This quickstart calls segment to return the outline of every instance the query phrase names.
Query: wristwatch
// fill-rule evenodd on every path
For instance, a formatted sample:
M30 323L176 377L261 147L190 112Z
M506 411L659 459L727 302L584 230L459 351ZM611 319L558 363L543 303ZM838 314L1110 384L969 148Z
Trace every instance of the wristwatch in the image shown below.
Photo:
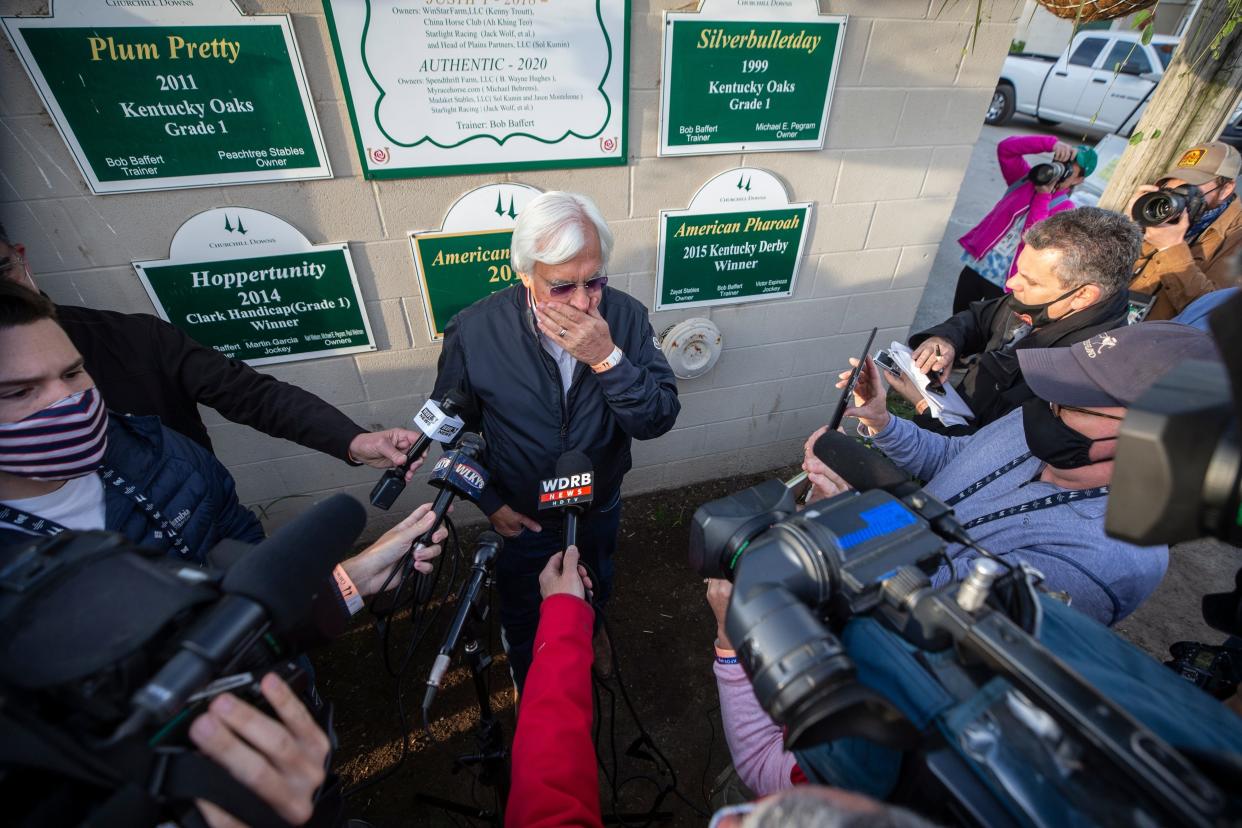
M611 353L601 362L591 365L591 370L596 373L602 373L616 366L621 360L624 354L622 350L618 347L614 347Z

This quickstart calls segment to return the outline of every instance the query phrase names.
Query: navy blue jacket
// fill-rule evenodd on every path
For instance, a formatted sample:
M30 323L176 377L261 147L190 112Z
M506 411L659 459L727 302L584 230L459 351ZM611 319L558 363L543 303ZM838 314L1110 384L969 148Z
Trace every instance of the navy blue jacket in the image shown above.
M471 403L462 416L468 431L481 431L487 445L486 462L490 478L479 505L488 516L504 505L543 523L548 516L537 514L538 481L552 477L558 457L566 451L579 450L591 458L595 475L593 506L609 506L631 464L630 439L653 439L672 429L680 409L674 375L656 343L645 306L625 293L605 287L598 311L608 323L613 341L625 354L620 364L598 375L579 362L567 394L563 394L560 376L554 360L541 346L524 285L515 285L484 298L458 313L446 328L433 397L438 400L450 389L460 389Z
M102 464L136 487L135 492L147 496L162 515L171 521L191 551L190 561L202 565L210 549L225 537L255 544L264 538L263 528L254 514L239 503L231 474L212 454L191 439L162 426L156 416L124 416L109 411L108 445ZM172 544L156 523L128 496L107 480L105 486L105 529L119 533L138 545L174 554ZM0 525L0 546L29 538L27 534Z

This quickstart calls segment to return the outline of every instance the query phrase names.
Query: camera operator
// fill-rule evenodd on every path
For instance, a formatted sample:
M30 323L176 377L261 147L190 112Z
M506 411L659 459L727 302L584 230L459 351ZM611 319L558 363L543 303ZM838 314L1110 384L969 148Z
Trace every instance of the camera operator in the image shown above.
M964 266L959 277L953 304L955 314L967 309L972 302L1003 296L1005 283L1012 276L1014 263L1022 248L1022 236L1027 229L1051 215L1075 207L1069 196L1073 188L1093 172L1097 162L1095 150L1085 146L1074 147L1048 135L1008 137L997 145L998 163L1008 189L984 219L957 241L963 249L961 260ZM1054 164L1040 164L1032 169L1023 156L1051 152Z
M719 695L722 726L733 764L741 781L758 799L753 802L721 808L716 814L712 825L748 828L789 825L818 825L830 815L852 815L848 825L905 826L912 828L931 825L916 814L852 791L867 789L867 780L861 776L846 783L851 789L811 785L793 753L784 749L784 732L762 708L730 642L725 627L725 619L734 584L724 579L708 578L706 596L716 624L714 671ZM857 749L864 751L862 739L845 739ZM854 755L865 770L865 751Z
M226 418L278 438L287 439L355 465L364 463L379 469L401 464L420 434L401 428L369 433L316 395L256 370L199 343L169 323L149 314L128 314L60 304L56 309L59 322L84 359L86 368L116 412L158 416L163 424L211 451L212 445L197 408L199 404L214 409ZM12 241L0 225L0 279L38 291L22 244Z
M1135 264L1131 290L1152 296L1152 303L1146 318L1154 320L1169 319L1181 312L1194 300L1206 294L1232 285L1230 255L1242 248L1242 211L1235 198L1236 180L1242 168L1242 157L1236 149L1220 140L1189 148L1157 184L1140 186L1129 208L1132 213L1137 202L1147 194L1184 187L1192 195L1170 220L1145 227L1143 251Z
M1075 608L1109 626L1135 610L1160 582L1167 568L1167 546L1139 547L1105 536L1104 520L1118 432L1127 407L1160 377L1187 359L1220 359L1210 336L1187 326L1167 322L1128 326L1065 348L1020 350L1021 371L1035 396L1017 410L968 437L948 437L930 432L888 413L879 371L869 363L854 392L854 406L846 411L896 464L926 483L925 490L955 509L959 519L979 544L1008 560L1029 563L1045 575L1047 588L1069 594ZM834 495L848 486L811 452L820 430L808 440L804 465L819 496ZM942 567L932 580L939 584L965 576L977 552L952 543L947 551L952 566Z
M974 304L940 324L909 338L915 365L930 376L937 373L946 380L957 360L968 360L966 372L955 388L976 416L968 426L948 427L926 413L926 401L910 379L891 377L894 388L920 411L915 421L923 428L947 434L969 434L1009 413L1031 397L1018 365L1017 353L1019 349L1068 346L1125 324L1128 302L1126 287L1132 273L1132 264L1142 245L1138 225L1111 211L1088 207L1055 214L1025 232L1025 243L1006 286L1013 292L1000 298Z

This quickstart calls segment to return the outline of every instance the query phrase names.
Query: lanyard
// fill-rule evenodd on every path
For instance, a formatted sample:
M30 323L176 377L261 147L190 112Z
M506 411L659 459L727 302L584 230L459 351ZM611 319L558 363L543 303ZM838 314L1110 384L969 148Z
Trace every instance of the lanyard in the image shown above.
M146 495L138 490L136 485L130 484L111 467L104 466L98 471L106 487L110 485L141 509L148 520L161 530L171 546L184 558L194 557L184 539L173 525L155 506ZM31 514L13 506L0 504L0 523L5 523L20 530L39 535L54 536L67 531L66 527L54 521Z
M963 490L945 501L948 506L954 506L1020 465L1032 457L1031 453L1027 452L971 484Z
M1077 501L1107 496L1110 488L1106 485L1084 490L1066 490L975 518L966 523L963 528L970 529L976 526L1013 515L1027 513ZM1027 452L978 480L957 494L945 501L947 505L954 506L1014 469L1032 457L1031 453Z
M964 528L968 530L982 524L995 520L1019 514L1027 513L1057 506L1071 502L1107 496L1110 490L1107 485L1084 490L1071 490L1063 491L1014 506L1008 507L997 511L971 520L964 524Z

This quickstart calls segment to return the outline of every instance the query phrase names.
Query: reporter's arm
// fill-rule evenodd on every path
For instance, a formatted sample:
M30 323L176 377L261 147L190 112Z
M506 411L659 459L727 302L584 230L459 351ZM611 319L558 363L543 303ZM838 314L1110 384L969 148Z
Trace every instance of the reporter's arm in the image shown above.
M591 735L592 715L591 675L593 611L586 601L572 594L551 594L542 602L532 664L525 684L513 747L511 791L505 817L505 826L527 828L543 826L602 826L596 759Z

